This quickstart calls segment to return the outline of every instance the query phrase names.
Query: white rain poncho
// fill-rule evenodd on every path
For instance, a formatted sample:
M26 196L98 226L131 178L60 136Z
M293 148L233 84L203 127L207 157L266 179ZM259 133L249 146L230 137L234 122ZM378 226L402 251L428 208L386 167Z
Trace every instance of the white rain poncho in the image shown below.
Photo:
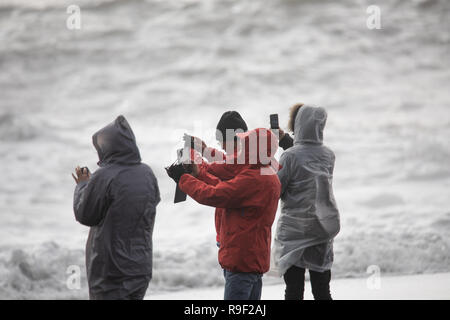
M278 221L274 245L274 260L275 266L281 277L292 265L320 272L330 269L333 261L333 239L340 230L339 212L336 205L332 189L332 181L335 158L334 153L328 148L322 144L323 138L323 131L327 117L326 111L322 108L307 106L302 106L296 117L294 129L294 146L285 151L280 158L280 163L282 167L278 173L282 185L281 198L281 214Z

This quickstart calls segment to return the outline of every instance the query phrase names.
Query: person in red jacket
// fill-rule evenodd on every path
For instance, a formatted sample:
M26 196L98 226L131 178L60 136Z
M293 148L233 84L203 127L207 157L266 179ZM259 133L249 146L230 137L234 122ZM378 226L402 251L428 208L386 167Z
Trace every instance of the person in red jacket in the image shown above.
M236 133L241 132L247 132L248 128L246 123L238 111L225 111L222 115L216 127L216 139L221 145L222 149L229 153L225 153L212 147L208 147L204 141L199 138L185 134L184 141L191 144L191 148L199 152L201 151L201 156L209 162L201 161L200 166L208 172L222 180L228 180L234 177L234 173L229 171L229 166L223 166L223 162L233 162L237 155L239 149L238 140ZM224 210L223 208L216 208L215 213L216 245L220 248L220 232L221 216Z
M224 181L214 176L196 164L192 165L191 175L182 171L177 174L169 174L179 185L180 189L201 204L224 209L221 219L219 262L224 270L225 284L224 300L257 300L261 299L262 283L262 275L268 271L270 266L271 228L275 218L281 189L281 185L275 170L270 166L275 162L273 158L277 148L278 140L275 135L266 129L256 129L246 133L238 134L242 147L238 157L241 161L234 164L224 164L229 172L234 172L234 178Z

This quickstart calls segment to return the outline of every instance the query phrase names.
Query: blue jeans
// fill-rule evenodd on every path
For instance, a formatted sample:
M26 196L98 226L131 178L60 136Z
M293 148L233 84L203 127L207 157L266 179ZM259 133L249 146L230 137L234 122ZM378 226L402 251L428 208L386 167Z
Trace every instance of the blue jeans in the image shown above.
M224 269L225 285L224 300L261 300L262 284L262 275L255 273L248 273L232 272Z

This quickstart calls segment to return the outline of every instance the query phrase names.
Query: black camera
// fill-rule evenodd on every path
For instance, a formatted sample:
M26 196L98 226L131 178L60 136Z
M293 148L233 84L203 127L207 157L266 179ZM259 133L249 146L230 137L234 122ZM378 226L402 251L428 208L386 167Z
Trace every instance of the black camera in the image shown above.
M178 184L179 180L183 174L192 172L192 166L190 157L190 153L191 141L185 141L185 147L177 150L177 160L170 166L165 168L167 173L177 184L175 192L174 203L182 202L186 200L187 197L185 193L179 188Z

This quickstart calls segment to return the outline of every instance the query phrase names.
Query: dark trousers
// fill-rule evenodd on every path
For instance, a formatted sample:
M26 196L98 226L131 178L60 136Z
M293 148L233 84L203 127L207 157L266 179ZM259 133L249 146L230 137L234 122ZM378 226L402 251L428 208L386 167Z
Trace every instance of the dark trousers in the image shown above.
M149 284L151 277L149 276L135 276L137 277L115 278L104 279L101 284L90 288L89 292L90 300L143 300Z
M305 276L305 269L294 266L290 267L284 275L284 280L286 284L285 296L285 300L303 300L304 296ZM330 292L330 287L331 273L330 269L324 272L317 272L309 270L311 286L312 286L312 292L315 300L332 300Z
M232 272L230 271L224 270L225 284L224 300L261 300L262 284L262 274L250 273Z

